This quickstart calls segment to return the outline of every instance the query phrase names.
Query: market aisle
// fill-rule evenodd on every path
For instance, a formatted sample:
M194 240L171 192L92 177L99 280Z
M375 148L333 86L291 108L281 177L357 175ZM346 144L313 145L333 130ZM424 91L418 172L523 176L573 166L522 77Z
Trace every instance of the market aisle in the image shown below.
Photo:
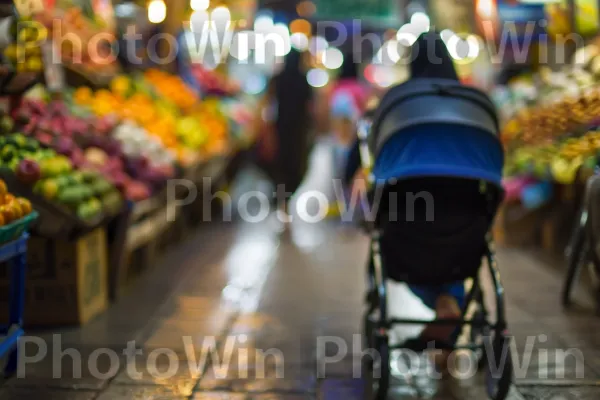
M364 266L367 242L359 233L342 230L335 224L326 222L316 225L295 223L291 237L279 237L270 224L212 224L166 255L132 294L85 328L62 332L62 336L43 335L49 354L31 362L25 368L25 378L10 380L0 392L0 399L101 400L148 399L360 399L362 379L353 379L353 367L360 366L353 344L358 342L362 309ZM519 356L517 372L520 394L515 392L511 400L558 398L596 399L600 358L598 332L600 322L587 311L568 316L557 306L561 277L525 252L504 249L500 254L501 267L509 298L509 318L515 339L515 354ZM405 385L394 390L391 398L401 400L424 398L481 400L485 398L479 376L460 384L449 381L437 388L429 382L415 387ZM557 359L558 351L578 347L582 352L563 359ZM27 347L27 356L34 357L45 345L35 342ZM318 149L314 171L323 171L327 163ZM314 173L305 187L318 187L323 173ZM338 362L322 362L340 352ZM202 356L214 348L218 350L203 362ZM265 362L256 357L260 350L267 353ZM277 378L278 366L283 366L284 378ZM80 356L74 355L68 348L78 349Z

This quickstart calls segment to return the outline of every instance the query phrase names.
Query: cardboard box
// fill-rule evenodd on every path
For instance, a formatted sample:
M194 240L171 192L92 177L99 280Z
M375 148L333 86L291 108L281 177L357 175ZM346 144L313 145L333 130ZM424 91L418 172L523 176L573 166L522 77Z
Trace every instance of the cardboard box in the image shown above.
M49 326L82 325L106 309L108 305L108 275L106 234L104 228L99 228L75 241L55 240L32 237L28 244L28 263L26 289L25 326ZM6 317L8 308L7 297L9 286L7 265L3 265L0 270L0 302L4 303L0 310Z

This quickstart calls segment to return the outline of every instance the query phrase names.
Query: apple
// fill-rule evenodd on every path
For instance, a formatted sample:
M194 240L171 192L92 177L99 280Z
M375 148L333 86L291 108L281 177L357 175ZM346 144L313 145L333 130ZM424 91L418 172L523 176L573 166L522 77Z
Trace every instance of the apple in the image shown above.
M39 165L36 161L28 159L24 159L19 163L17 167L16 174L17 178L22 182L28 184L33 184L41 178L41 169Z
M65 136L61 136L56 140L55 145L54 147L57 152L58 153L67 156L71 156L76 146L71 138Z
M54 139L52 135L46 132L42 131L38 129L36 133L35 132L35 137L38 141L46 146L50 146L52 144L53 140Z

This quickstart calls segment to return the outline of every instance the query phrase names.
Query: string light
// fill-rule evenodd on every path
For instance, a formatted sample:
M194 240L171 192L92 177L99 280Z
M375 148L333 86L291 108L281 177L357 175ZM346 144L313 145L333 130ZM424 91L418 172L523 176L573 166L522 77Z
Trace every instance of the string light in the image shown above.
M210 0L190 0L190 6L193 11L205 11L209 8L210 4Z
M167 6L163 0L151 0L148 6L148 20L152 23L157 24L163 22L166 18L167 10Z

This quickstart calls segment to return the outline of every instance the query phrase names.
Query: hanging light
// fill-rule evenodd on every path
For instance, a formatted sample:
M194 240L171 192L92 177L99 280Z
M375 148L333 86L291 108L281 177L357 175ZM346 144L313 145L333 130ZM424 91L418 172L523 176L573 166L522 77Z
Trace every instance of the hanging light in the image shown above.
M290 29L291 33L302 33L307 36L309 36L310 35L312 31L312 27L309 21L302 19L296 19L290 23Z
M290 36L290 40L292 47L299 51L305 51L308 49L309 43L308 37L303 33L299 32L295 33L294 33Z
M307 76L307 80L309 84L313 87L318 88L326 86L329 81L329 75L325 70L316 68L308 71Z
M315 55L315 56L324 51L329 47L329 44L326 39L320 36L316 36L311 39L310 44L310 50L311 54Z
M325 67L332 70L340 68L342 66L344 59L342 52L339 49L331 47L333 48L329 48L322 53L322 62Z
M212 11L210 15L211 20L216 26L220 26L225 27L231 22L231 14L228 8L224 6L219 6Z
M257 13L254 23L254 30L258 32L259 31L265 32L270 30L274 26L274 22L272 14L268 12L262 11L258 14Z
M412 15L410 22L410 24L416 28L419 32L420 33L424 33L429 31L430 29L430 19L427 14L426 14L422 12L417 12Z
M157 24L163 22L166 18L167 11L167 7L164 0L151 0L148 6L148 20L152 23Z
M317 11L315 4L311 1L303 1L298 4L296 8L298 15L305 17L309 17L316 13L316 9Z
M190 0L190 6L193 11L205 11L209 8L210 4L210 0Z

